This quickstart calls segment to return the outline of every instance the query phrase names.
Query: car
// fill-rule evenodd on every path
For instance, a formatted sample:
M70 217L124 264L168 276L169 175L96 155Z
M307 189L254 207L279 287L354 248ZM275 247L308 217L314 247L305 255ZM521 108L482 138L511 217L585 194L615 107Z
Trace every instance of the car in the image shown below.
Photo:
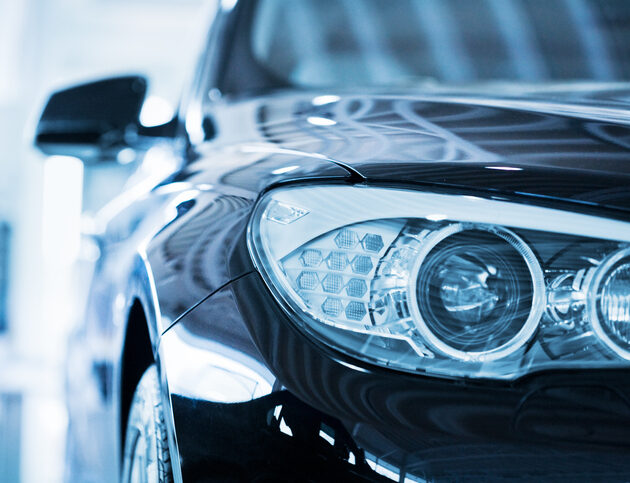
M135 184L98 215L102 229L93 235L99 249L83 324L68 346L69 479L104 481L627 481L630 476L630 91L628 77L630 4L615 1L301 0L222 0L208 34L207 46L172 122L150 128L138 122L148 82L134 75L99 80L53 93L42 113L34 143L46 154L80 157L87 166L112 162L131 152L139 159Z

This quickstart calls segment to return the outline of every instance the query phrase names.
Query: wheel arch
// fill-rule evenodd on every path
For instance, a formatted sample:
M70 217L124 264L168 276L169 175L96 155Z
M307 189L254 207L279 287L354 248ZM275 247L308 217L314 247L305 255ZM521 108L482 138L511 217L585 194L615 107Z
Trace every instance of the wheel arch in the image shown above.
M121 358L120 381L120 391L119 402L120 406L119 417L119 434L121 453L123 449L129 413L135 389L143 374L148 367L155 362L152 339L150 335L147 316L143 304L139 298L135 297L132 302L128 315L125 331Z
M119 456L122 456L129 412L136 387L146 369L153 363L158 363L156 352L160 334L159 320L160 314L157 297L155 293L152 273L145 258L137 252L125 291L126 295L126 300L120 320L122 326L115 386L117 406L117 412Z
M118 319L120 326L118 338L118 358L114 372L114 400L116 405L114 422L118 427L117 441L119 461L123 461L125 439L129 414L136 387L146 369L155 363L162 387L165 420L169 437L169 444L175 482L181 482L179 466L178 447L167 380L161 363L158 349L162 333L166 328L163 324L162 307L155 287L156 279L151 264L144 250L140 250L136 255L125 289L125 301ZM175 316L171 314L166 320Z

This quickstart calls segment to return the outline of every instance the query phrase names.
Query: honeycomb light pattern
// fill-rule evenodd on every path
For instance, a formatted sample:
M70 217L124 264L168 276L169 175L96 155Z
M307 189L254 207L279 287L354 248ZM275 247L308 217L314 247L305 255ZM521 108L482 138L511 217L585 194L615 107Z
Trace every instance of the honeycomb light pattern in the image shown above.
M311 290L315 289L319 282L319 279L317 273L310 271L301 272L297 280L298 287L304 290Z
M347 319L354 320L358 321L362 320L367 313L364 303L355 301L350 301L346 307L345 312Z
M300 257L301 264L306 267L316 267L320 265L323 259L322 254L320 250L312 249L308 249L303 251Z
M365 281L361 279L353 278L352 277L346 286L346 293L351 297L355 297L360 298L366 293L367 289L367 285Z
M326 275L322 281L322 286L325 292L330 293L334 293L336 294L342 291L343 285L343 277L338 274L331 274Z
M381 235L364 230L346 227L327 234L305 245L282 260L283 267L298 290L299 295L309 307L321 309L321 314L327 319L355 324L359 323L364 324L369 323L368 308L369 304L371 276L386 246Z
M331 270L340 271L344 271L348 264L348 260L346 254L342 252L332 251L326 259L326 263Z
M348 229L342 229L336 236L334 240L337 246L342 249L352 249L359 243L359 238L357 234L354 230Z
M381 236L376 234L371 234L367 233L364 237L361 242L363 247L366 251L378 253L384 246L384 244Z
M325 314L330 316L335 317L339 316L343 310L343 305L340 299L331 297L325 299L322 305L322 309Z
M368 274L372 269L374 265L373 265L371 257L362 255L357 255L353 260L351 264L353 272L359 274Z

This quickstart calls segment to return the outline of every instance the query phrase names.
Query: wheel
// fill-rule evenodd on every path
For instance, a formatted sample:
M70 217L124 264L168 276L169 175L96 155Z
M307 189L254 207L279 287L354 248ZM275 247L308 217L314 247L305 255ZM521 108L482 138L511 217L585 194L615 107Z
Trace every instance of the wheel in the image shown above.
M163 407L160 395L160 385L156 368L153 364L144 373L135 391L129 415L125 439L122 483L172 483L173 479Z

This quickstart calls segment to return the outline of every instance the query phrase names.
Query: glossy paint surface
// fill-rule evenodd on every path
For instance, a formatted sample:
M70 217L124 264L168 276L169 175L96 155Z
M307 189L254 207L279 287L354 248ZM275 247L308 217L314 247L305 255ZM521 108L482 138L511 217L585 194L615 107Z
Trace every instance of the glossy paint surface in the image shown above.
M578 85L544 87L490 86L398 92L282 92L256 97L190 103L183 111L180 131L188 143L185 153L177 149L183 137L173 140L164 155L175 162L170 175L139 195L108 219L100 239L102 249L90 295L85 327L76 345L85 358L85 375L70 388L76 396L89 385L98 396L75 410L75 422L98 413L102 419L103 451L85 457L105 467L120 456L119 431L124 431L123 353L138 354L140 348L126 346L131 307L139 303L146 318L152 353L160 369L168 415L172 458L182 467L175 480L196 481L218 477L249 480L260 474L261 479L368 480L407 478L470 481L515 477L527 480L563 480L624 481L629 474L630 400L628 374L613 371L546 373L509 383L475 382L412 376L370 366L337 353L306 338L275 300L256 272L246 246L246 228L257 198L265 191L282 184L320 182L409 187L552 206L627 221L630 216L630 144L629 91L618 85ZM201 70L216 69L227 17L221 14L211 34L210 57ZM78 423L78 445L92 437L89 425ZM192 97L208 94L198 86Z
M626 220L628 216L627 149L623 143L625 124L546 112L536 113L511 108L468 105L443 99L379 98L370 93L341 98L325 106L313 106L318 94L289 93L216 105L212 113L218 137L194 146L195 155L184 166L112 219L105 234L105 247L89 307L91 340L111 340L111 352L102 357L104 404L117 419L119 364L128 309L136 298L144 307L172 414L173 449L181 458L182 474L193 480L222 458L235 458L234 454L209 456L202 448L224 435L232 416L223 409L240 407L238 414L260 412L259 402L283 390L325 419L331 418L352 436L352 444L384 465L380 470L438 478L497 475L496 471L530 471L526 462L532 454L547 461L533 477L548 476L557 462L560 474L570 477L574 468L596 475L603 460L616 477L630 471L623 465L629 414L624 373L560 374L512 386L497 386L405 376L360 365L306 339L298 332L255 273L243 240L255 201L263 191L284 183L332 182L431 189L549 205ZM485 461L489 474L473 473L471 463L461 459L475 449L475 461ZM229 420L214 427L213 409ZM260 417L255 416L248 434L259 431ZM252 439L230 435L229 441L245 444ZM593 126L616 136L592 135ZM335 125L327 125L316 118L335 120ZM279 471L279 461L264 471ZM496 452L512 456L495 459ZM191 426L189 420L208 421ZM303 440L304 452L313 449ZM121 264L121 252L130 260Z
M353 437L353 443L395 472L429 478L486 478L515 473L537 479L571 478L579 474L597 478L603 470L614 481L630 471L624 462L630 410L627 404L627 375L620 372L557 373L534 376L509 384L470 383L409 376L367 366L306 340L275 301L255 272L244 243L248 218L258 194L276 183L319 181L424 187L452 192L473 192L488 197L504 197L530 203L550 204L625 220L628 203L625 124L554 113L499 107L469 105L444 99L380 98L371 95L343 97L324 107L312 105L318 95L280 94L268 98L247 100L215 107L214 122L225 135L196 147L201 158L189 164L178 177L194 186L212 186L196 196L194 207L183 213L173 226L173 240L182 239L182 274L197 271L197 299L212 294L178 320L161 338L160 358L168 378L171 362L180 358L188 343L240 363L212 370L242 383L213 394L212 381L194 377L187 383L170 384L176 430L201 409L195 400L218 404L231 404L248 414L256 414L256 402L285 389L326 417L334 416ZM204 436L189 430L177 432L181 452L188 448L209 465L208 454L199 454L197 443ZM234 455L227 452L213 455L213 463L227 464ZM241 123L240 138L226 128L238 118ZM182 466L184 475L198 475L185 461ZM179 297L182 290L163 290L171 298ZM194 235L197 222L208 233ZM533 456L541 463L534 469L528 462ZM336 122L326 126L314 117ZM149 247L163 248L158 238ZM201 251L191 259L191 246ZM212 433L213 422L202 428ZM209 217L198 221L204 209Z
M371 367L325 349L299 333L283 311L270 299L258 274L252 273L231 283L186 315L179 324L163 336L162 344L176 337L186 338L191 346L207 343L209 338L224 349L242 347L250 358L250 370L263 364L277 377L272 394L247 399L239 389L221 393L230 400L214 401L210 398L183 397L176 391L173 398L175 426L185 425L186 431L178 431L179 446L189 448L194 465L183 465L183 472L193 480L205 473L197 466L201 464L240 476L248 471L273 471L290 478L296 468L293 460L277 461L270 469L266 465L269 459L259 460L261 451L272 459L277 438L293 437L306 456L322 448L325 438L315 430L333 430L358 458L383 462L393 472L427 479L476 481L519 474L521 478L552 481L575 478L622 480L630 469L626 456L627 427L630 420L626 374L610 372L558 373L529 378L510 384L479 384L409 376ZM297 419L284 421L292 433L281 436L272 432L270 421L281 420L279 410L298 411ZM242 437L231 438L225 425L239 428L242 421L249 421L253 434L244 447ZM246 345L221 330L225 313L230 313L230 325L248 338ZM216 419L190 425L190 420L202 413L206 418L211 413ZM210 337L194 336L196 325L204 325ZM196 379L197 388L204 383L211 389L214 381ZM322 477L312 472L315 482ZM333 464L341 455L328 460ZM367 473L366 478L378 477Z
M626 188L630 174L628 159L630 120L627 116L627 90L620 89L587 88L579 83L575 91L535 90L491 86L471 88L470 92L451 91L388 95L371 92L364 94L325 93L335 101L317 106L324 93L309 95L283 94L215 106L213 113L220 132L231 125L237 115L247 128L245 135L248 140L271 143L282 148L323 155L355 170L368 180L433 184L507 193L521 193L553 199L570 199L578 203L603 205L627 210L630 205Z

